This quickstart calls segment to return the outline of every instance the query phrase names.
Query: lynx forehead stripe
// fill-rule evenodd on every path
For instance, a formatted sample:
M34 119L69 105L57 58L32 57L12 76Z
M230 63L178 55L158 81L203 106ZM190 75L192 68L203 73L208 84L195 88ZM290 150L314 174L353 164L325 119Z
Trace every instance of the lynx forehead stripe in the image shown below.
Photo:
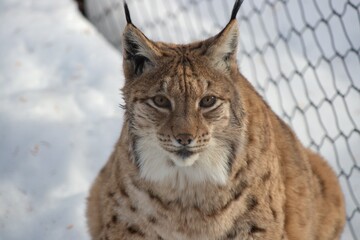
M236 0L236 1L233 8L231 17L230 21L236 19L236 16L244 0Z

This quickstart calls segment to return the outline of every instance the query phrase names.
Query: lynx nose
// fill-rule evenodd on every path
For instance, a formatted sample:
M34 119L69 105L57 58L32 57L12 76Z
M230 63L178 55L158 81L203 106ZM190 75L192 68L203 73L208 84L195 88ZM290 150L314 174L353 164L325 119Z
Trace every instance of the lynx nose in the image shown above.
M177 142L182 145L185 146L189 145L194 139L194 137L190 134L180 134L175 137Z

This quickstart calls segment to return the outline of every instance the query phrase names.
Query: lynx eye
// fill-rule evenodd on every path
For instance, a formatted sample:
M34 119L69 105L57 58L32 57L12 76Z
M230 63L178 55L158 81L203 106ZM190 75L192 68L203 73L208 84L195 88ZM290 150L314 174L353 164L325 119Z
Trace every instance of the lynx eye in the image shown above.
M170 100L166 98L167 97L160 95L156 95L158 96L153 97L153 102L157 107L162 108L166 108L170 109L171 108L171 104Z
M206 97L202 98L199 104L201 108L209 108L215 105L217 99L215 98L217 97L211 96L204 96Z

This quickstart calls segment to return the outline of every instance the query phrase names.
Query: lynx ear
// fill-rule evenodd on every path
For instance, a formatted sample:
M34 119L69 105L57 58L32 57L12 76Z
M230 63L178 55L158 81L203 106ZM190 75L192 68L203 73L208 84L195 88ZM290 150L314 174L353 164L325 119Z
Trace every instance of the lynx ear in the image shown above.
M226 26L221 32L211 39L207 40L209 46L205 54L209 57L212 64L217 68L226 71L228 71L232 63L236 63L236 57L239 31L238 30L238 24L236 18L238 12L243 1L244 0L237 0L234 5L229 23Z
M225 71L229 70L229 68L232 62L236 62L236 58L238 39L238 33L237 20L230 22L223 31L213 38L208 49L206 54L209 58L214 67Z
M124 48L123 55L123 62L126 79L141 75L155 65L155 61L158 51L155 43L150 40L137 28L133 25L130 16L127 4L124 1L124 6L126 18L128 24L125 28L123 35L123 44Z

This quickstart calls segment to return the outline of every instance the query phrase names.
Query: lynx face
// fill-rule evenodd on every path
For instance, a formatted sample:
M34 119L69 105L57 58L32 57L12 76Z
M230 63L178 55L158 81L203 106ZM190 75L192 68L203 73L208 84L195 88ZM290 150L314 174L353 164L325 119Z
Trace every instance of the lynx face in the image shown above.
M127 81L123 90L126 103L126 108L133 136L133 145L136 155L136 161L140 169L141 176L152 181L169 181L175 184L195 183L210 181L220 184L225 184L232 159L238 144L231 139L238 139L241 122L240 118L231 110L240 108L239 96L231 79L231 70L236 64L235 54L237 38L237 25L230 24L223 32L215 37L205 41L188 45L179 45L156 43L149 40L133 25L128 26L124 34L125 50L124 68Z

